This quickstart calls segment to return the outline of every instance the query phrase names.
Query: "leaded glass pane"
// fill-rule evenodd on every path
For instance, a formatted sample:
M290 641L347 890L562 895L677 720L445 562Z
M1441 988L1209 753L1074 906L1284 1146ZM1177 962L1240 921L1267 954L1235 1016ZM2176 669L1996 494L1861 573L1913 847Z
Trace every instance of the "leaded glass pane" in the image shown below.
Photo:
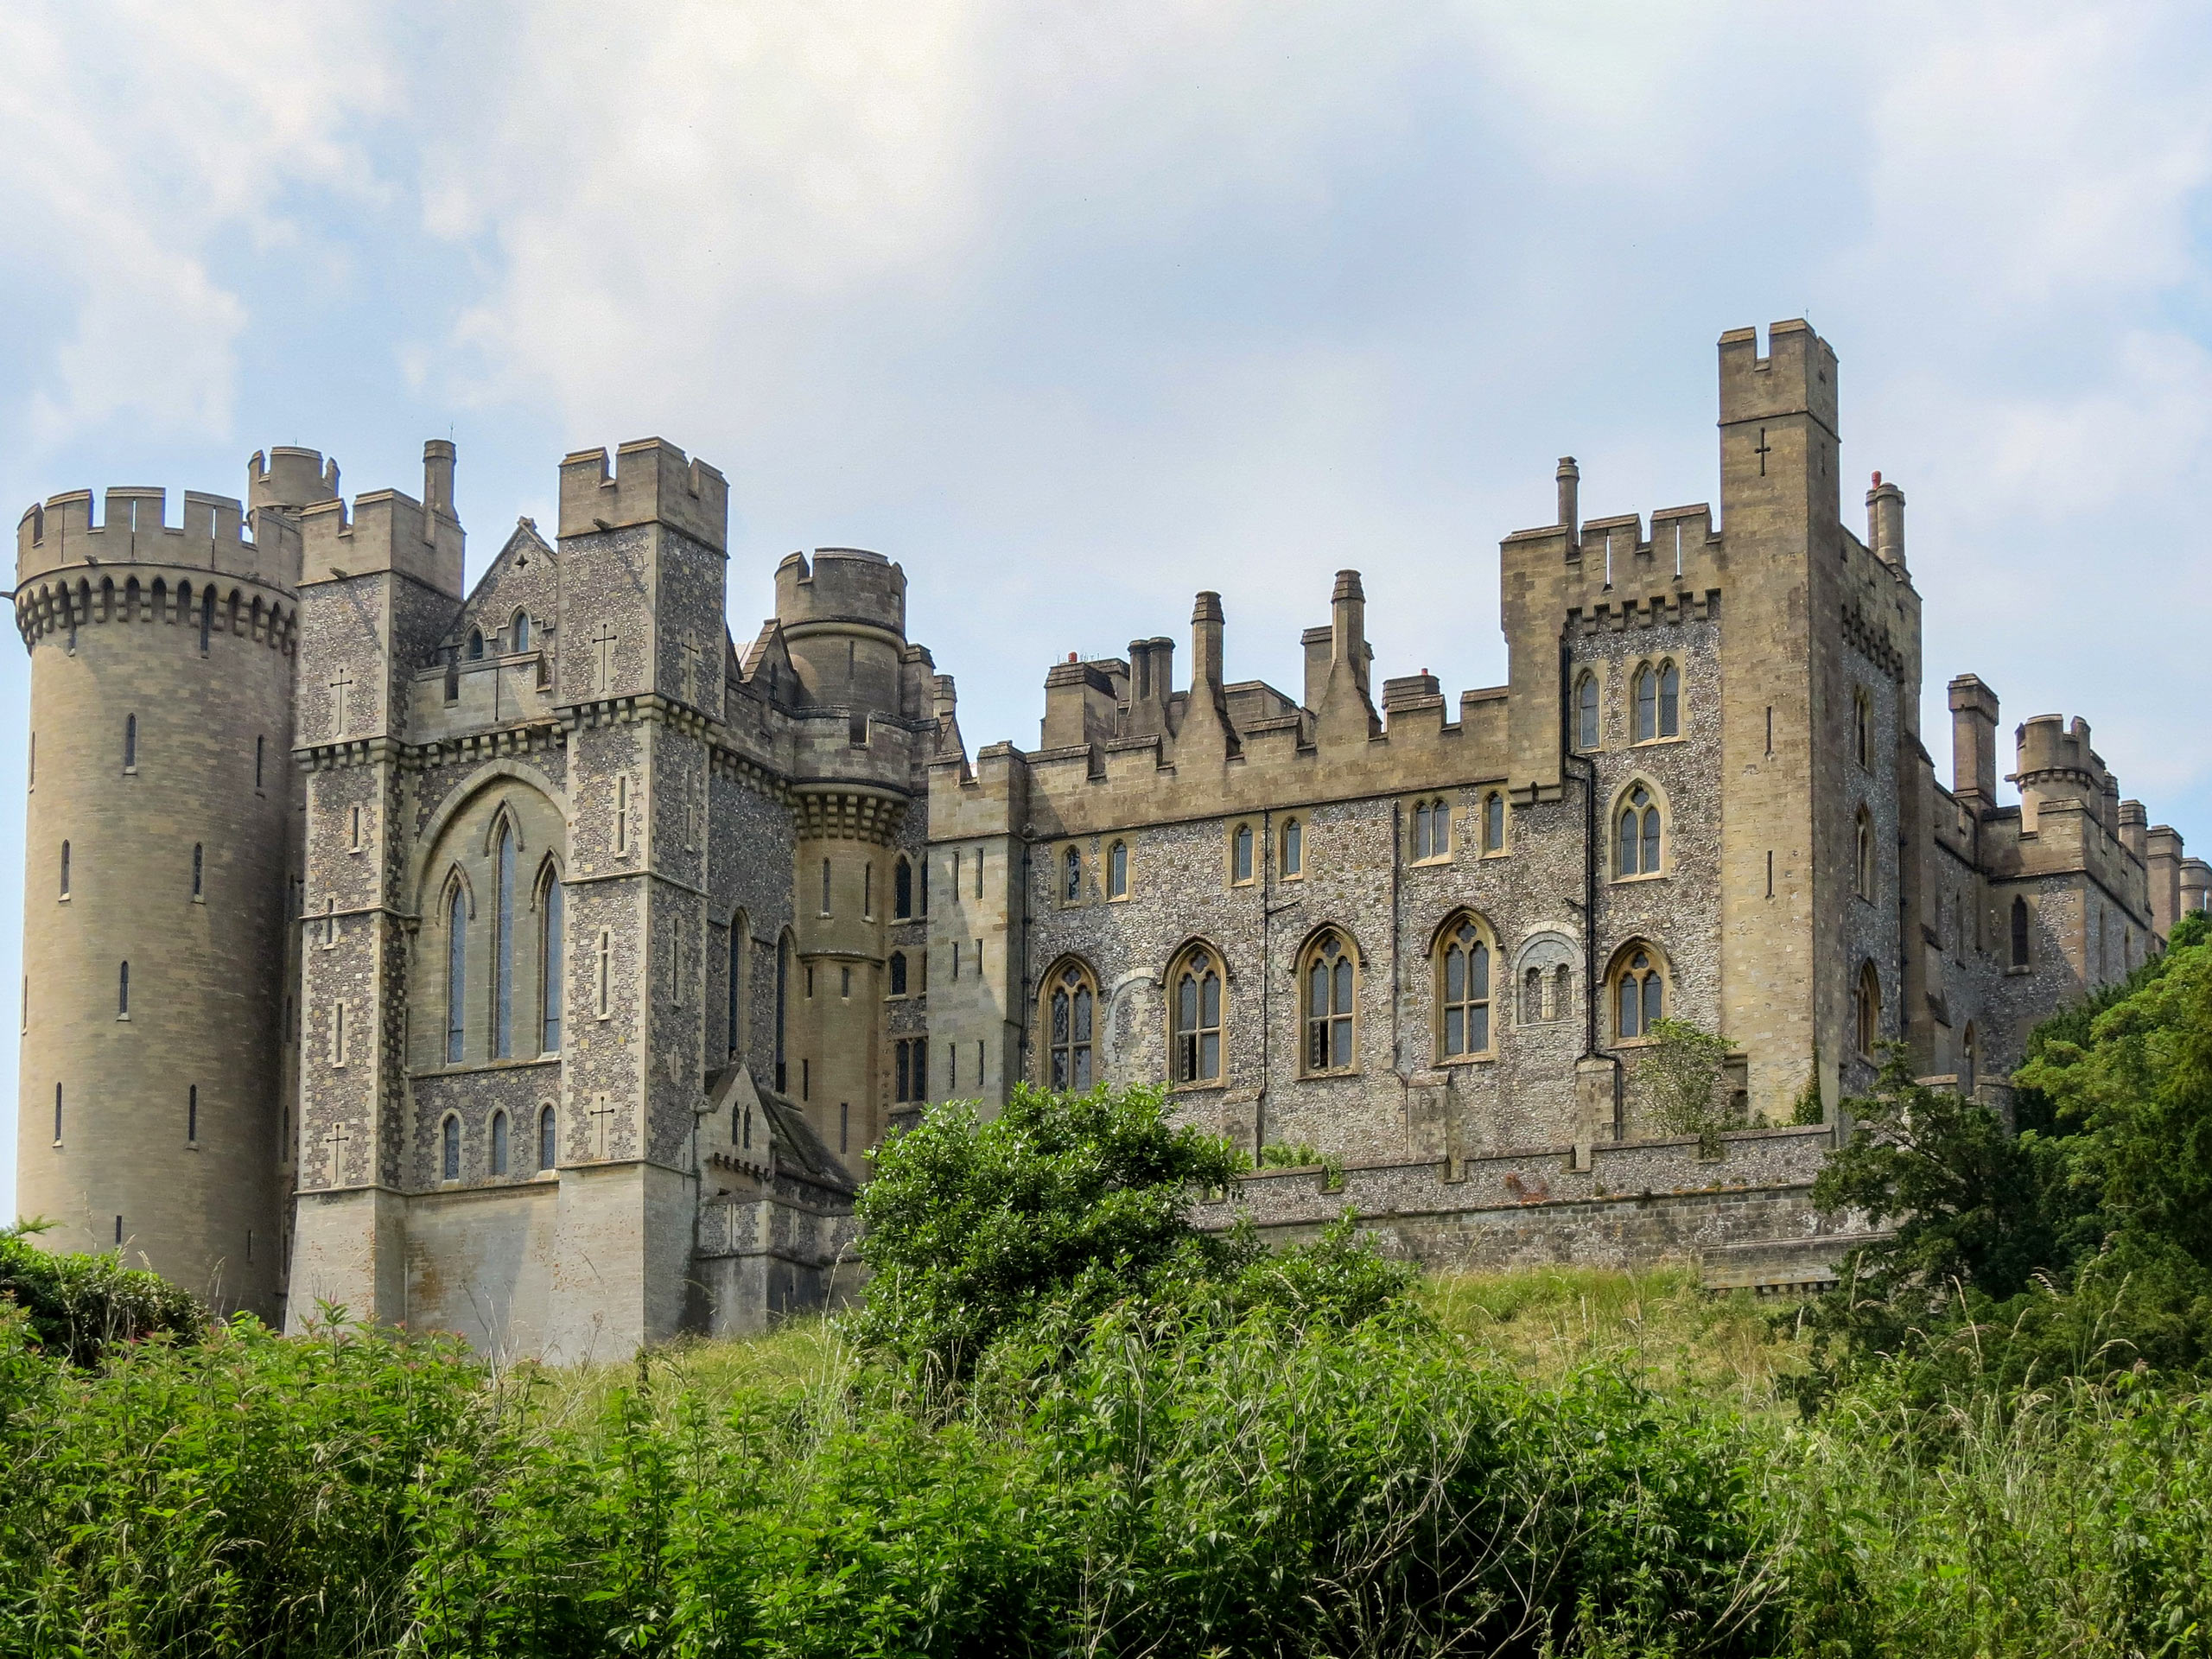
M1446 1007L1445 1027L1445 1051L1447 1056L1455 1056L1466 1052L1464 1038L1465 1011L1463 1007L1455 1004Z
M1660 816L1658 809L1654 805L1644 808L1642 822L1642 868L1644 873L1656 872L1660 866Z
M1199 1046L1199 1079L1211 1081L1220 1074L1220 1037L1217 1032L1210 1032L1202 1036Z
M1489 1008L1487 1004L1477 1004L1468 1010L1469 1030L1470 1033L1467 1052L1471 1053L1481 1053L1489 1047L1488 1023Z
M1644 976L1642 988L1643 1027L1648 1032L1652 1024L1662 1017L1663 987L1662 978L1656 971Z
M1490 994L1490 954L1486 946L1478 941L1470 953L1470 998L1478 1001L1486 1000Z
M1623 876L1637 874L1638 836L1638 816L1632 809L1624 812L1620 821L1618 841L1618 873Z
M1334 991L1333 1013L1341 1015L1349 1015L1352 1009L1352 971L1349 960L1338 960L1334 969Z
M1073 1001L1073 1040L1080 1044L1087 1044L1091 1040L1093 1001L1091 992L1086 987L1077 989Z
M1465 1001L1465 960L1464 953L1456 944L1447 948L1446 955L1446 998L1448 1002L1458 1003Z
M1051 999L1052 1041L1056 1046L1065 1045L1070 1039L1070 1009L1069 1000L1065 991L1055 989Z
M1201 1024L1206 1028L1217 1028L1221 1022L1221 982L1217 974L1209 969L1204 976L1201 989Z
M1659 717L1659 735L1670 737L1677 734L1679 728L1679 672L1670 663L1662 670L1660 679Z

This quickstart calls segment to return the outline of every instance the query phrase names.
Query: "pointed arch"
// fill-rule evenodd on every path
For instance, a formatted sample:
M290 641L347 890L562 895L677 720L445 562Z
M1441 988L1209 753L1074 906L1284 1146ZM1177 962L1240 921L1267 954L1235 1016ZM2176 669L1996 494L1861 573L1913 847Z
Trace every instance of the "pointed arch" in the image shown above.
M1648 1041L1653 1023L1666 1016L1671 1004L1670 968L1664 952L1654 942L1641 937L1630 939L1616 950L1606 973L1607 1002L1614 1039L1622 1044Z
M1432 935L1430 948L1433 977L1433 1052L1440 1062L1482 1058L1494 1052L1496 1021L1493 1015L1497 956L1495 935L1485 918L1473 909L1462 908L1448 913Z
M1862 963L1853 991L1853 1032L1856 1052L1865 1059L1873 1062L1881 1037L1881 990L1878 972L1869 959Z
M503 1108L494 1111L491 1121L489 1142L490 1173L495 1177L505 1177L510 1172L510 1123L508 1115Z
M1574 696L1576 747L1583 752L1594 752L1602 747L1602 726L1600 718L1602 691L1598 672L1593 669L1584 669L1577 679Z
M725 1052L733 1058L745 1052L746 981L747 975L750 927L748 912L741 907L733 912L729 919L724 968L725 980Z
M1863 804L1857 811L1854 828L1854 874L1855 892L1859 897L1871 900L1874 895L1876 879L1876 845L1872 819L1869 810Z
M1097 1082L1096 1033L1098 1011L1097 980L1095 972L1082 957L1068 954L1054 963L1040 981L1038 1007L1039 1029L1044 1039L1037 1045L1039 1082L1056 1091L1087 1092Z
M444 927L445 1064L461 1065L466 1053L467 926L473 912L465 873L456 865L445 887L442 917Z
M1210 940L1196 937L1182 944L1171 957L1166 982L1171 1084L1186 1087L1212 1087L1223 1083L1228 1030L1228 978L1225 957Z
M540 1053L557 1053L563 1043L565 944L565 893L561 867L553 855L549 852L540 861L532 892L533 907L537 916L537 987Z
M557 1117L555 1107L550 1101L540 1103L537 1114L537 1168L540 1171L552 1170L557 1163Z
M1664 794L1654 780L1639 773L1624 783L1614 797L1607 813L1612 847L1610 862L1615 880L1662 874L1668 867L1668 825L1672 815Z
M446 1182L458 1181L461 1176L461 1127L458 1114L449 1111L442 1118L440 1134L440 1179Z
M788 1039L791 971L795 956L795 941L791 931L787 926L779 936L777 949L774 993L773 1044L773 1071L776 1093L788 1096Z

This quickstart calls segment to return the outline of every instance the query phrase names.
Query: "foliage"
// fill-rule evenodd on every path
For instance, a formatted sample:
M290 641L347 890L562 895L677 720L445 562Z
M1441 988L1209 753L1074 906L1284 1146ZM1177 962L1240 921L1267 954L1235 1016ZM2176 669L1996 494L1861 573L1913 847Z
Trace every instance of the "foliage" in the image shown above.
M1261 1147L1255 1162L1257 1167L1292 1169L1318 1167L1323 1170L1325 1185L1332 1190L1342 1188L1344 1177L1344 1166L1341 1159L1323 1154L1308 1142L1269 1143Z
M1637 1079L1651 1103L1654 1122L1669 1134L1698 1137L1701 1153L1710 1156L1718 1147L1722 1132L1743 1126L1733 1104L1720 1090L1722 1072L1731 1046L1725 1038L1706 1032L1691 1022L1664 1016L1652 1022L1648 1031L1651 1042L1640 1058Z
M1986 1106L1913 1083L1903 1055L1894 1052L1872 1096L1848 1103L1859 1128L1815 1182L1815 1202L1830 1212L1858 1209L1876 1223L1896 1220L1895 1237L1853 1253L1840 1287L1811 1313L1819 1364L1804 1383L1808 1402L1885 1355L1904 1361L1923 1402L1969 1385L2017 1388L2036 1379L2106 1375L2135 1366L2171 1376L2193 1375L2212 1359L2212 946L2200 921L2175 928L2170 948L2117 986L2038 1028L2014 1080L2027 1116L2043 1126L2013 1135Z
M1827 1122L1820 1081L1819 1050L1816 1044L1809 1064L1806 1083L1794 1100L1790 1122L1797 1126L1816 1126Z
M1097 1088L1084 1095L1055 1094L1020 1085L998 1116L986 1121L969 1104L939 1106L881 1149L857 1205L865 1230L860 1252L874 1276L851 1333L863 1345L963 1377L994 1339L1038 1318L1047 1307L1082 1322L1126 1295L1166 1291L1179 1281L1213 1279L1235 1268L1230 1243L1194 1229L1184 1214L1193 1192L1230 1185L1238 1160L1224 1141L1169 1122L1164 1090Z
M47 1230L48 1223L30 1221L0 1229L0 1295L21 1306L28 1316L29 1336L43 1348L81 1365L96 1364L111 1344L139 1341L160 1333L184 1340L200 1336L207 1327L208 1313L200 1300L149 1271L126 1268L119 1253L98 1255L48 1252L29 1243L30 1236Z

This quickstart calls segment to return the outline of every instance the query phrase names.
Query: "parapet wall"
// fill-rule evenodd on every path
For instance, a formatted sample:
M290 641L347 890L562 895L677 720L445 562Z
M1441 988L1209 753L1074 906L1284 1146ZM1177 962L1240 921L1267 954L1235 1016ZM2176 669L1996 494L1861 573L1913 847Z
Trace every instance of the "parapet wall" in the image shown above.
M19 521L16 586L70 566L152 565L203 571L249 580L291 592L299 576L299 541L288 526L274 524L251 540L245 537L244 509L238 499L188 490L182 492L181 523L166 523L166 491L157 486L115 486L105 491L103 510L95 516L93 491L67 492L27 509Z
M1273 1243L1294 1243L1334 1221L1346 1210L1427 1268L1491 1268L1561 1263L1628 1268L1669 1260L1692 1262L1716 1287L1761 1288L1821 1282L1845 1251L1870 1235L1854 1217L1823 1217L1810 1206L1810 1185L1834 1140L1830 1128L1816 1126L1742 1130L1722 1136L1719 1157L1705 1159L1695 1139L1597 1143L1586 1168L1576 1168L1572 1147L1543 1148L1466 1160L1457 1168L1439 1161L1348 1166L1337 1186L1322 1168L1250 1171L1223 1200L1198 1206L1199 1224L1224 1230L1243 1211Z

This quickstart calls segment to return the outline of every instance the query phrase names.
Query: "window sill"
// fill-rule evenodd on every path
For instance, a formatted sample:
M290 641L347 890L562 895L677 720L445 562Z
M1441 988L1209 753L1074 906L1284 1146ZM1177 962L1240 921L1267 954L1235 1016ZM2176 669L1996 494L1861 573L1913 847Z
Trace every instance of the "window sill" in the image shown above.
M2033 971L2032 964L2014 964L2005 967L2003 971L2005 977L2031 976Z
M1478 856L1484 860L1501 859L1509 855L1510 849L1507 848L1499 848L1484 851Z
M1171 1093L1180 1094L1196 1094L1222 1090L1226 1087L1225 1080L1217 1078L1176 1083L1170 1085Z
M1637 1049L1654 1046L1657 1039L1649 1037L1628 1037L1617 1035L1612 1041L1616 1047Z
M190 901L195 904L204 905L206 901L203 894L193 894Z
M1641 872L1631 874L1617 874L1611 878L1614 884L1626 884L1665 880L1669 872L1664 869L1656 871Z
M1362 1068L1356 1066L1320 1070L1303 1070L1298 1074L1300 1081L1325 1081L1357 1077L1362 1074Z
M1687 741L1686 735L1679 733L1671 736L1664 735L1651 738L1634 740L1629 746L1630 749L1649 749L1681 743Z
M1493 1065L1498 1060L1495 1048L1480 1052L1439 1057L1433 1064L1438 1066Z
M1454 861L1453 855L1434 855L1408 860L1409 868L1447 867Z

